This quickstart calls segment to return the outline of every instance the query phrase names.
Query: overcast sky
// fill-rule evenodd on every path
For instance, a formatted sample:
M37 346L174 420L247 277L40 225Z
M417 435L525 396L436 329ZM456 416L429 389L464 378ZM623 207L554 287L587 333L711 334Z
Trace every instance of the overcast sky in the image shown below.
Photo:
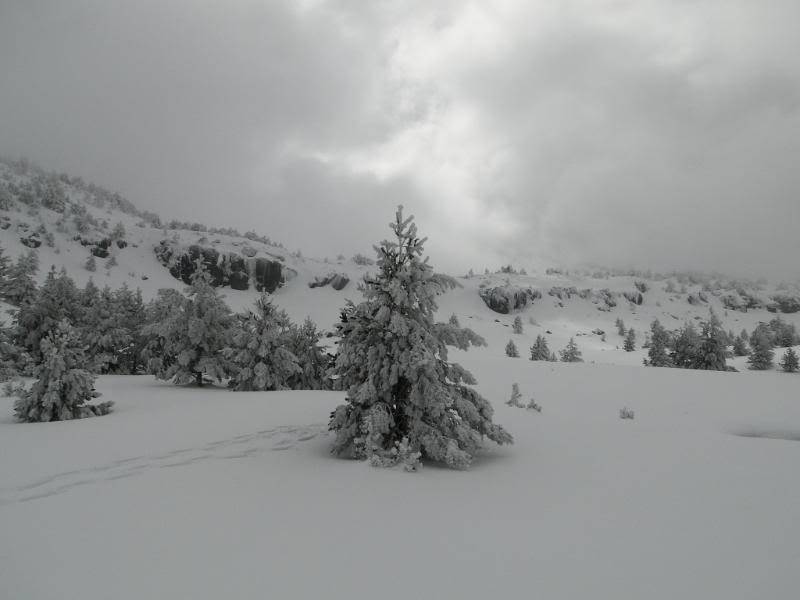
M29 157L45 168L84 176L163 216L256 230L314 257L368 250L388 233L386 226L399 202L416 215L435 267L451 270L495 268L505 261L530 268L591 262L608 265L706 269L794 276L800 273L800 8L798 0L691 0L349 1L302 0L263 2L0 0L0 154Z

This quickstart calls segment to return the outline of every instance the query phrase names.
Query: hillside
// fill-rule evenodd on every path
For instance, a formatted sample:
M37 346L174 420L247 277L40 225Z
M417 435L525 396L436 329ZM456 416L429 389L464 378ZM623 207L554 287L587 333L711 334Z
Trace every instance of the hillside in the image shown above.
M147 300L161 287L183 288L193 260L201 256L207 265L217 268L227 303L236 311L252 306L261 283L274 290L274 299L295 321L310 316L323 330L332 328L346 299L359 299L357 283L370 268L349 258L317 259L290 252L266 236L183 222L163 223L159 215L139 210L123 197L76 177L48 173L25 162L0 161L0 244L11 258L35 246L41 262L38 276L42 281L49 267L63 268L82 286L91 278L100 286L140 288ZM800 283L737 280L719 275L688 273L658 274L601 269L566 271L528 267L526 275L505 267L504 271L457 278L462 287L440 299L440 319L454 314L490 342L488 348L476 351L501 356L508 340L514 337L523 357L538 333L547 336L551 350L559 350L574 336L587 361L612 364L641 365L644 351L624 352L614 324L618 317L636 331L639 349L651 322L657 318L670 330L707 317L713 307L726 329L737 333L778 316L800 327ZM495 313L481 298L481 294L496 289L502 294L527 294L524 305L508 314ZM511 335L510 327L515 315L521 315L526 329L521 336ZM312 288L308 285L339 274L341 291L330 284ZM246 290L234 289L237 274L249 279ZM86 270L86 260L95 254L96 272ZM744 367L743 359L735 359L734 366ZM104 266L112 256L117 266ZM648 290L641 295L637 283ZM385 232L375 232L377 241Z

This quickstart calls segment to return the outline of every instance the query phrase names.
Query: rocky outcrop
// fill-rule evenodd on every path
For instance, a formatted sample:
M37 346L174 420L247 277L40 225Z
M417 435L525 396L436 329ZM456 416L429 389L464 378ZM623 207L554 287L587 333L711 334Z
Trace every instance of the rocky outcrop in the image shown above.
M536 300L542 298L541 291L528 288L521 288L516 286L507 285L490 288L483 288L479 290L479 295L486 305L492 310L501 314L508 314L513 311L522 309Z
M638 291L626 291L622 293L623 297L631 303L637 305L641 305L644 299L642 293Z
M20 242L24 245L30 248L37 248L41 246L41 241L38 235L34 234L27 237L21 237Z
M337 273L331 273L324 277L318 277L313 281L309 282L308 285L311 288L323 287L329 285L338 292L346 287L350 280L346 275Z
M246 290L252 287L259 291L273 292L285 283L294 273L277 261L264 258L245 257L234 252L223 254L214 248L201 246L197 244L185 247L168 240L162 240L154 249L157 259L167 268L173 277L189 284L198 264L202 264L211 277L211 283L216 287L227 286L237 290Z

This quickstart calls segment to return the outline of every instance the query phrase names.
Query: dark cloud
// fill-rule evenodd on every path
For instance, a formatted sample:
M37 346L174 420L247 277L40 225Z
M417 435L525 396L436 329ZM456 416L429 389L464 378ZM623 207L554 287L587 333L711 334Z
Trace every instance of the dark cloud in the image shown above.
M271 3L119 2L7 2L0 6L0 153L29 156L50 168L77 173L118 189L142 206L171 216L259 230L311 255L362 252L384 235L395 204L402 202L418 216L436 262L447 269L483 268L511 260L525 266L582 262L797 275L797 230L800 225L800 42L795 32L800 6L792 0L756 3L745 0L504 2L478 3L288 1Z

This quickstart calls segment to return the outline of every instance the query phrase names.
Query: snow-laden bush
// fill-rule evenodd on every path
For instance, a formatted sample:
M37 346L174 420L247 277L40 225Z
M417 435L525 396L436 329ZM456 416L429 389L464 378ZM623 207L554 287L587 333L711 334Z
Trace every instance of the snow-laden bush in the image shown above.
M347 303L337 328L341 339L333 373L347 393L346 402L332 413L329 426L336 434L333 450L334 454L355 458L390 458L397 443L406 440L410 452L419 452L422 458L443 462L453 468L467 468L485 437L500 444L512 443L512 436L492 422L493 410L489 402L470 387L475 381L470 373L457 364L448 362L446 341L459 343L464 350L477 336L464 336L452 325L434 322L436 296L458 285L452 278L436 274L423 256L424 239L419 238L412 218L403 219L401 206L390 226L395 236L394 241L384 241L375 249L378 256L376 274L365 276L362 287L365 300L359 304Z
M515 358L519 357L519 353L517 348L513 340L509 340L505 348L506 356Z
M633 410L626 407L624 407L620 409L619 413L620 419L627 420L625 419L633 420L635 416L634 412Z
M520 391L518 383L512 383L512 390L510 398L506 401L506 405L513 407L523 408L521 402L522 395Z
M530 360L535 361L547 361L551 360L551 353L546 340L543 335L537 335L537 337L530 349Z
M582 355L573 337L570 339L566 347L560 351L560 358L562 362L583 362Z
M45 422L75 419L107 414L114 402L105 402L95 405L85 404L91 400L100 396L94 389L95 376L85 368L86 358L78 335L68 322L64 319L41 341L42 361L37 367L34 374L36 380L30 389L21 394L15 403L15 414L19 420L27 422Z

